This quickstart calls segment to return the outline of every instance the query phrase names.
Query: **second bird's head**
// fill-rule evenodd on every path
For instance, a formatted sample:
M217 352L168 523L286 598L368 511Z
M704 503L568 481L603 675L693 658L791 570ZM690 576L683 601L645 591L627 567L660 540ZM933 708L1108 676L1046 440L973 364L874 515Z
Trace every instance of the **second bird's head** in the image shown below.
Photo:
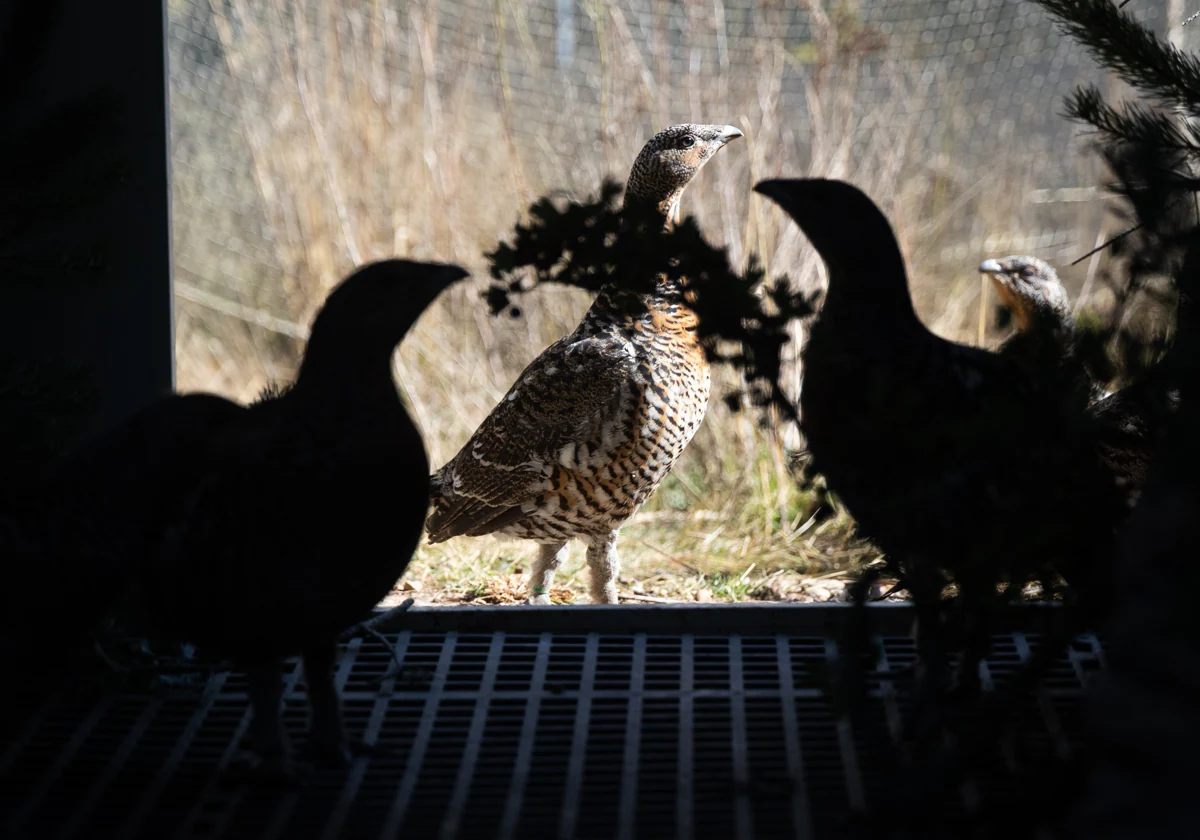
M370 263L359 268L331 291L313 322L306 355L306 360L315 348L350 348L390 353L400 342L427 307L449 286L470 275L466 270L456 265L392 259Z
M1035 257L1022 255L1014 255L999 259L988 259L979 266L979 271L988 276L1001 299L1012 315L1018 331L1024 332L1041 319L1057 322L1069 318L1071 310L1069 298L1054 269L1047 263Z
M678 124L660 131L646 143L634 162L627 185L627 194L636 199L650 200L663 205L662 210L675 210L683 190L704 165L726 144L744 135L738 128L727 125Z

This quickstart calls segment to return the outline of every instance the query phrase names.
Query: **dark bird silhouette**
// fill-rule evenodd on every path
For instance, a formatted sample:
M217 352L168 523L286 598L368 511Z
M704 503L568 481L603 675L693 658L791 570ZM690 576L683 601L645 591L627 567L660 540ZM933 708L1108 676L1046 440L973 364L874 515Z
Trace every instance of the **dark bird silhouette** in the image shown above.
M1109 571L1104 561L1120 501L1096 454L1084 398L1062 393L1054 376L1046 382L1012 359L938 338L920 322L911 303L903 257L886 217L862 191L838 180L767 180L754 187L786 210L819 252L828 269L828 290L804 352L801 423L815 466L853 515L861 530L884 551L920 604L936 603L948 571L957 583L962 603L974 603L982 616L995 601L999 581L1020 582L1056 569L1096 601L1102 599ZM925 639L936 630L937 618L926 612L918 618ZM975 649L959 677L976 680L971 663L983 652Z
M107 433L84 440L29 479L0 519L0 543L10 584L4 588L0 636L9 647L6 658L12 667L24 668L61 665L64 651L82 641L125 592L137 573L156 557L173 503L198 480L205 467L205 444L214 431L241 414L240 406L211 394L171 395L153 402Z
M432 477L433 509L428 524L431 542L490 533L537 541L541 548L532 574L530 602L546 604L554 573L564 558L568 540L578 538L586 541L593 602L617 603L618 530L658 486L698 429L705 413L710 387L709 365L695 332L696 315L684 302L681 280L661 275L653 294L635 295L605 287L574 332L550 346L527 367L509 391L458 453ZM628 180L624 204L637 203L655 208L668 228L678 220L680 198L688 184L719 149L743 133L727 125L675 125L655 135L639 153Z
M1016 255L999 260L985 260L978 269L989 276L1003 303L1012 312L1016 331L999 349L1000 353L1060 374L1064 387L1086 390L1090 404L1089 410L1097 423L1100 455L1118 483L1129 491L1127 499L1130 506L1135 504L1147 477L1157 440L1165 428L1165 419L1178 404L1178 391L1167 391L1166 411L1162 411L1158 397L1162 388L1157 376L1151 375L1116 392L1110 392L1089 377L1076 351L1075 323L1068 293L1051 266L1035 257Z
M422 439L400 399L391 372L392 353L419 316L444 288L467 275L458 266L390 260L364 266L334 289L315 318L296 383L282 395L247 408L211 439L205 453L209 468L194 491L186 495L165 538L162 560L145 573L145 592L163 631L229 658L249 673L254 711L253 735L264 773L290 775L290 761L280 722L282 658L302 654L311 712L310 743L318 757L344 761L363 745L346 742L332 670L339 632L362 618L383 598L403 572L417 546L428 507L428 462Z

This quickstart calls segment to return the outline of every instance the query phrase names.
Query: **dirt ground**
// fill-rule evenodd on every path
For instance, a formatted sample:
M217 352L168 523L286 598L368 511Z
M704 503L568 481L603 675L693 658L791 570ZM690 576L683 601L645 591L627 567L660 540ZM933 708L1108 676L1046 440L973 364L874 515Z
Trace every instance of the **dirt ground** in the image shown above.
M681 591L679 586L647 586L645 582L621 580L619 596L623 603L674 603L763 601L808 603L848 601L852 576L842 571L821 575L802 575L793 571L780 570L764 576L745 590L743 597L731 597L708 586L688 587ZM524 603L527 593L527 574L511 573L491 577L475 588L422 588L419 583L404 579L379 606L392 607L411 597L417 606L507 605ZM551 601L557 604L588 603L585 579L557 582L551 591ZM874 593L877 597L887 592L896 581L881 580ZM906 600L907 594L892 594L885 600Z

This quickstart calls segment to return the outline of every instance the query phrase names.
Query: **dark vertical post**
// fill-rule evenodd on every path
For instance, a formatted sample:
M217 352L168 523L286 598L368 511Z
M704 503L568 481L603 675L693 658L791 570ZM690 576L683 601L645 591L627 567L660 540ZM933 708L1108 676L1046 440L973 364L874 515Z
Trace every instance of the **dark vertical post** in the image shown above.
M165 7L163 0L128 0L116 4L81 0L0 0L0 132L8 138L29 137L62 103L104 95L101 117L68 122L57 135L94 136L81 152L59 153L57 144L38 144L54 150L47 157L52 163L28 178L30 200L52 197L59 204L40 212L33 224L38 237L28 249L23 276L10 265L0 266L0 356L34 362L54 360L86 367L97 393L82 431L104 430L174 385ZM84 162L91 153L117 164L119 175L82 202L73 195L104 167ZM73 165L72 174L49 187L55 173ZM27 166L27 161L5 161L5 168ZM81 245L86 260L70 250Z

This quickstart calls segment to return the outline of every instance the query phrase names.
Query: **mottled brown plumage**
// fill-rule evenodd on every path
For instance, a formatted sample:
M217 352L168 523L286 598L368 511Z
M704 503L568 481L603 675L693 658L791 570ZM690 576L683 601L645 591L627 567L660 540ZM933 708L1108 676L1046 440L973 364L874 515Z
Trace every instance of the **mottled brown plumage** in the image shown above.
M681 281L660 276L655 293L635 298L609 287L601 292L575 331L551 345L527 367L506 395L457 454L432 477L432 513L427 524L431 542L490 533L536 541L542 546L531 584L531 602L547 603L551 581L569 540L579 538L587 542L593 600L616 603L617 545L618 529L654 491L693 436L704 416L710 388L709 366L695 335L696 317L683 301ZM680 197L687 185L712 155L741 132L727 125L676 125L655 135L637 156L628 181L625 202L652 203L669 226L678 219Z

